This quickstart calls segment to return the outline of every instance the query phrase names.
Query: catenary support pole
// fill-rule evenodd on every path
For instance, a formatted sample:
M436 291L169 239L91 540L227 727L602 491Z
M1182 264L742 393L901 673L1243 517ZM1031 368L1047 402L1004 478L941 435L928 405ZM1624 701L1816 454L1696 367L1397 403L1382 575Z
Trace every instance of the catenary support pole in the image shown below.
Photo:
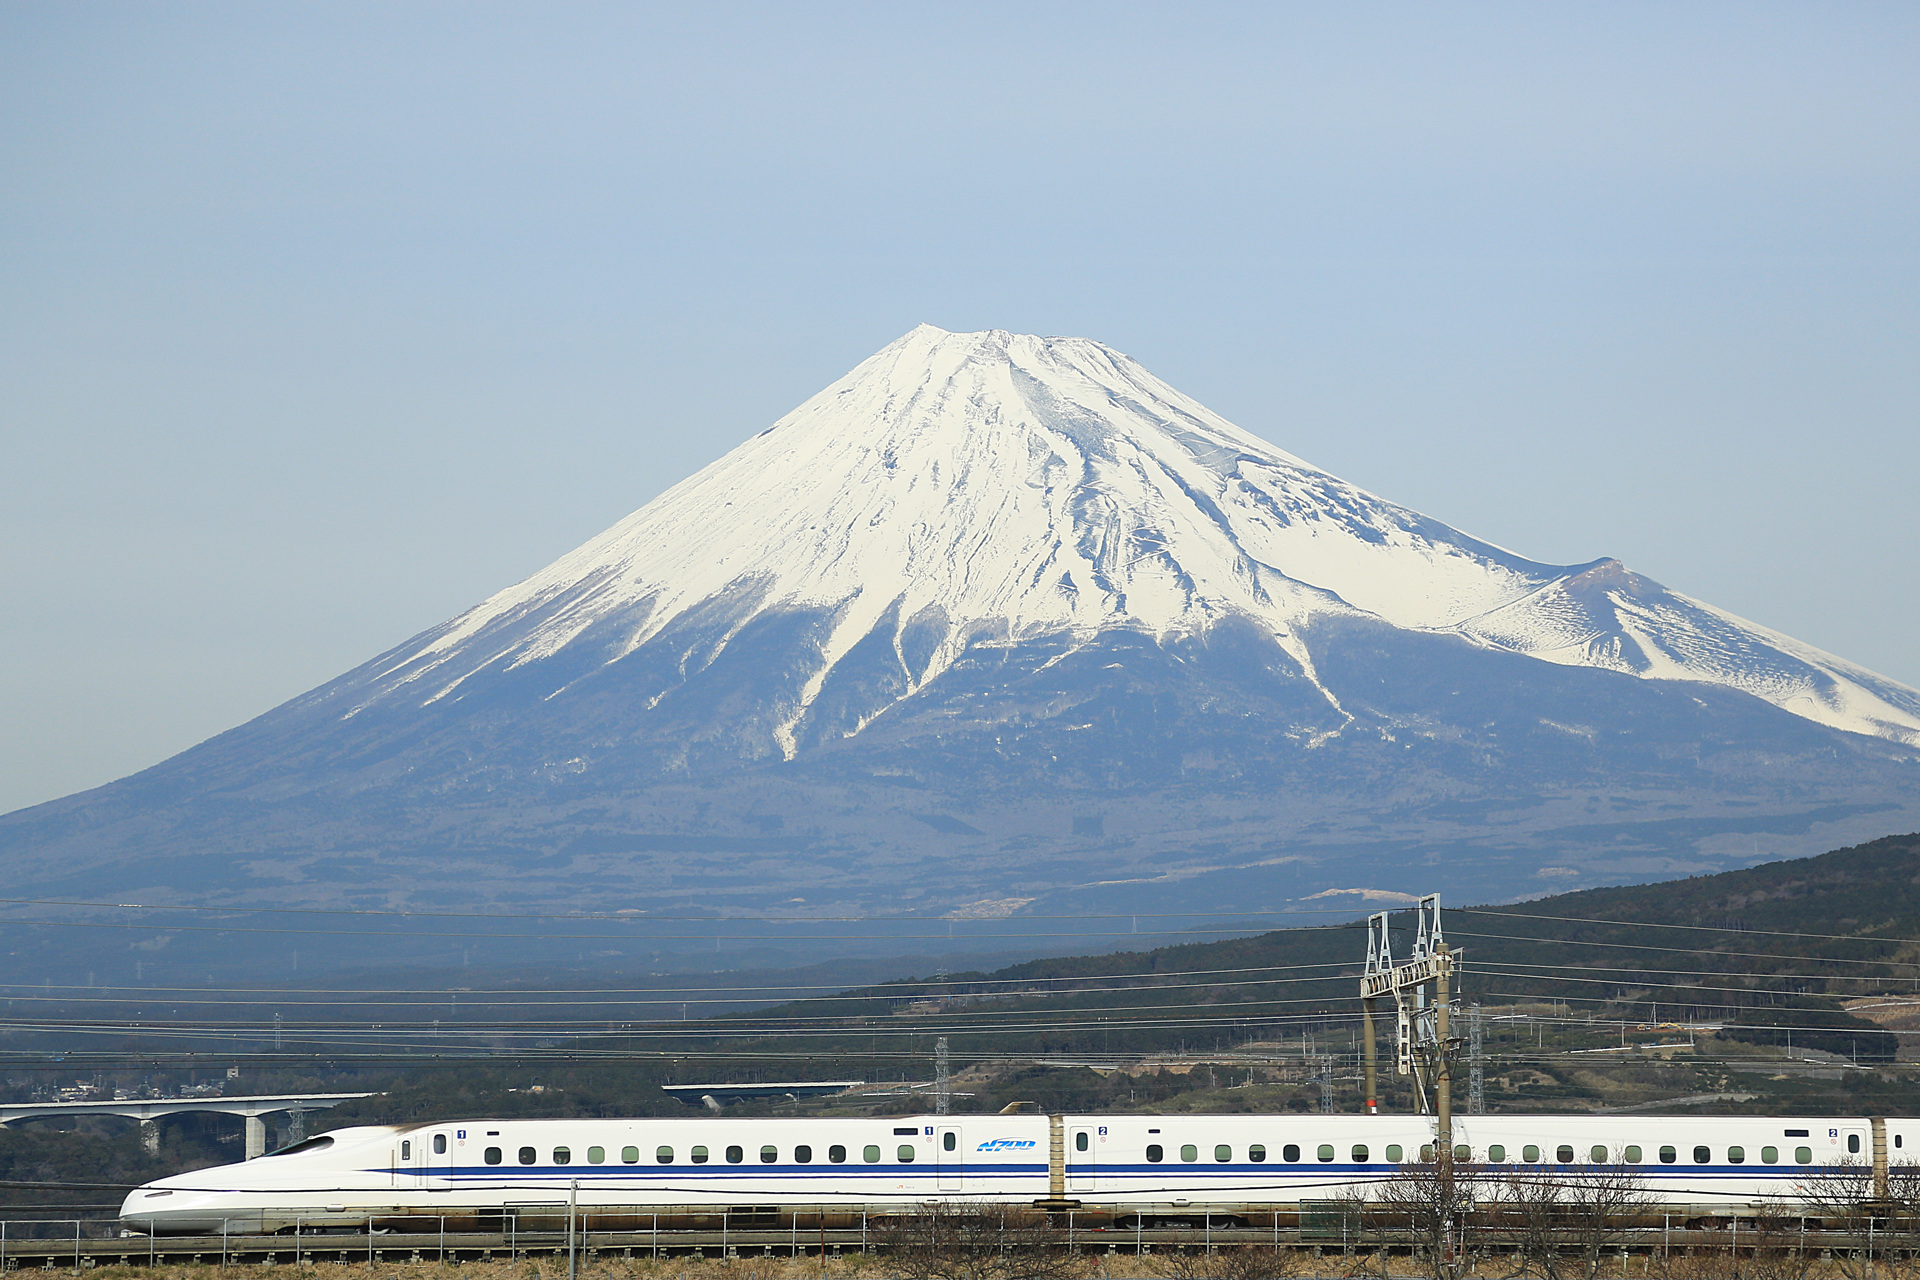
M1370 1115L1378 1113L1377 1096L1377 1049L1375 1019L1376 1000L1371 997L1362 1000L1365 1113Z
M1453 1155L1453 1137L1451 1095L1450 996L1451 978L1448 947L1443 942L1438 949L1439 965L1436 987L1435 1030L1437 1042L1435 1049L1436 1104L1438 1139L1442 1160L1450 1167Z

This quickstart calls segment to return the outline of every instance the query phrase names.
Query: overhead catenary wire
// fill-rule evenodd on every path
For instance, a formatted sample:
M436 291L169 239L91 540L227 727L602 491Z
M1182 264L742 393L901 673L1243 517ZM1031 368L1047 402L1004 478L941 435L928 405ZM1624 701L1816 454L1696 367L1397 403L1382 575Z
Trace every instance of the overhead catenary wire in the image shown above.
M844 984L747 984L731 987L698 987L568 988L546 991L536 988L293 988L132 985L49 983L0 985L0 996L13 999L39 999L54 991L122 991L150 999L171 993L246 995L275 990L283 1000L298 995L455 995L466 998L490 995L540 996L570 994L604 995L618 990L653 996L722 992L771 993L811 991L834 993L824 999L897 999L895 992L850 989ZM1358 971L1358 962L1335 961L1204 970L1151 971L1129 974L1030 975L1014 979L986 976L968 978L899 980L889 985L933 987L992 983L1059 984L1138 979L1149 983L1169 978L1230 974L1295 972L1305 969ZM1804 963L1913 968L1920 972L1920 961L1741 951L1628 943L1603 940L1555 938L1555 944L1656 952L1660 954L1791 961ZM1455 929L1455 936L1495 941L1536 942L1547 940L1517 935L1480 933ZM1795 976L1783 972L1700 970L1704 974L1780 977ZM1842 980L1839 975L1797 975L1819 981ZM1501 961L1508 966L1525 967L1530 961ZM1540 968L1603 968L1558 964ZM553 1003L531 999L524 1003Z
M0 1024L15 1033L110 1035L168 1038L258 1038L272 1030L300 1038L367 1037L378 1031L384 1040L431 1037L449 1039L494 1036L652 1037L683 1040L848 1034L913 1036L931 1033L1001 1035L1048 1030L1109 1030L1167 1026L1202 1026L1270 1020L1283 1016L1319 1023L1346 1024L1355 1018L1349 1010L1329 1010L1319 999L1277 997L1247 1001L1087 1007L1083 1009L972 1011L963 1014L929 1015L907 1024L856 1022L825 1016L689 1023L666 1020L634 1020L627 1026L611 1027L603 1020L550 1020L448 1027L415 1023L393 1028L360 1023L303 1023L271 1028L266 1024L204 1021L155 1025L76 1019L11 1019ZM1758 1016L1772 1006L1690 1001L1695 1008ZM1568 1017L1536 1020L1567 1025L1621 1020ZM1491 991L1487 993L1520 1000L1541 998L1538 992ZM1824 1030L1864 1031L1856 1025L1833 1023ZM1792 1030L1822 1030L1821 1024L1797 1022ZM1144 1017L1179 1009L1185 1018ZM1285 1006L1318 1005L1313 1011L1285 1011ZM1750 1019L1741 1025L1750 1029L1767 1025ZM1619 1001L1603 999L1593 1002L1604 1008ZM1880 1028L1894 1035L1920 1033Z
M704 1006L772 1003L770 993L795 988L639 988L599 994L601 999L581 1000L577 989L553 993L555 999L535 990L510 992L520 999L473 998L486 994L460 989L406 991L413 999L374 999L386 993L348 989L321 991L297 988L281 992L258 988L191 988L79 987L67 986L0 988L0 999L15 1002L126 1006L137 1003L273 1008L344 1007L348 1000L297 998L302 996L339 995L371 1008L438 1009L455 996L464 1009L533 1008L596 1008L667 1004ZM879 1003L931 1000L985 1001L1064 998L1174 990L1206 990L1316 983L1337 983L1357 975L1358 964L1278 966L1269 971L1280 973L1292 968L1342 968L1352 973L1186 982L1151 981L1126 987L1077 986L1040 990L1005 989L948 993L935 990L888 991L815 988L836 992L783 1002L812 1005ZM1710 987L1692 983L1653 981L1661 976L1811 982L1885 982L1880 975L1812 974L1750 970L1672 970L1571 965L1544 965L1504 961L1474 968L1473 973L1546 982L1625 983L1632 986L1751 991L1757 994L1829 994L1775 986ZM70 991L119 991L127 995L70 995ZM739 995L695 996L700 991L740 991ZM1177 979L1194 974L1136 975ZM1603 976L1567 976L1580 969ZM915 988L943 986L933 981L913 984Z

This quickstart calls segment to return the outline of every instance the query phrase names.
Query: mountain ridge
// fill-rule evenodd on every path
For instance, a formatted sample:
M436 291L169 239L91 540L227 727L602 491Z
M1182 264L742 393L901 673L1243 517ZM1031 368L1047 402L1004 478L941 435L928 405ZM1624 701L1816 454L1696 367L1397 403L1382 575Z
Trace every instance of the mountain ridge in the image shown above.
M733 623L779 605L828 610L819 666L798 692L797 721L839 659L891 615L909 694L965 647L967 629L1002 623L1009 638L1133 625L1160 635L1192 633L1231 611L1259 618L1284 642L1296 624L1353 609L1407 629L1455 632L1477 642L1567 664L1603 666L1644 676L1727 682L1815 721L1920 745L1920 693L1680 594L1605 558L1570 567L1537 563L1359 489L1238 428L1099 343L1004 333L950 334L922 324L729 454L539 572L416 639L369 684L368 696L453 697L464 680L500 661L512 669L548 659L578 641L605 643L603 662L622 661L690 610L731 609ZM900 642L916 626L939 633L921 662L910 661ZM714 527L723 513L744 513L745 537ZM788 759L797 749L790 722L774 734ZM993 473L1010 460L1026 472L1016 485ZM1311 680L1312 655L1292 644L1288 650Z

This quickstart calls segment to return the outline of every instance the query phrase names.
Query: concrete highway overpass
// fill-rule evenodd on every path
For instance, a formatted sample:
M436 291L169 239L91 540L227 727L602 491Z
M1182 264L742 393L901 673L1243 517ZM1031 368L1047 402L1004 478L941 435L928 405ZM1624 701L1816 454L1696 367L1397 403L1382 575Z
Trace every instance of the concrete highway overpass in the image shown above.
M344 1101L376 1096L372 1093L309 1093L303 1094L201 1097L165 1099L130 1099L45 1103L0 1103L0 1126L24 1120L93 1115L112 1115L140 1121L142 1141L149 1151L158 1151L157 1120L164 1116L201 1111L241 1116L245 1124L245 1158L251 1160L265 1153L265 1115L292 1112L298 1129L306 1111L331 1108Z

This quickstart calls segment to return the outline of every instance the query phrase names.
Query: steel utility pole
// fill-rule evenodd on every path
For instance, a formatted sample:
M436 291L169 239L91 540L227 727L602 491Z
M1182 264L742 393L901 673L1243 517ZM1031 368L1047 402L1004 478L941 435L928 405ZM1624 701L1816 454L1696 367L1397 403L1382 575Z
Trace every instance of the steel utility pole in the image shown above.
M1363 996L1362 1004L1363 1018L1363 1045L1365 1114L1378 1114L1377 1093L1376 1036L1374 1019L1375 999Z
M1454 1153L1451 1091L1453 1043L1450 1033L1451 956L1447 945L1441 940L1436 951L1435 1038L1428 1050L1435 1081L1436 1111L1436 1142L1442 1168L1450 1168ZM1434 914L1436 934L1438 929L1437 895L1433 895L1435 900Z
M1469 1069L1469 1114L1480 1115L1485 1113L1484 1077L1484 1039L1482 1006L1476 1002L1469 1007L1469 1028L1468 1047Z

